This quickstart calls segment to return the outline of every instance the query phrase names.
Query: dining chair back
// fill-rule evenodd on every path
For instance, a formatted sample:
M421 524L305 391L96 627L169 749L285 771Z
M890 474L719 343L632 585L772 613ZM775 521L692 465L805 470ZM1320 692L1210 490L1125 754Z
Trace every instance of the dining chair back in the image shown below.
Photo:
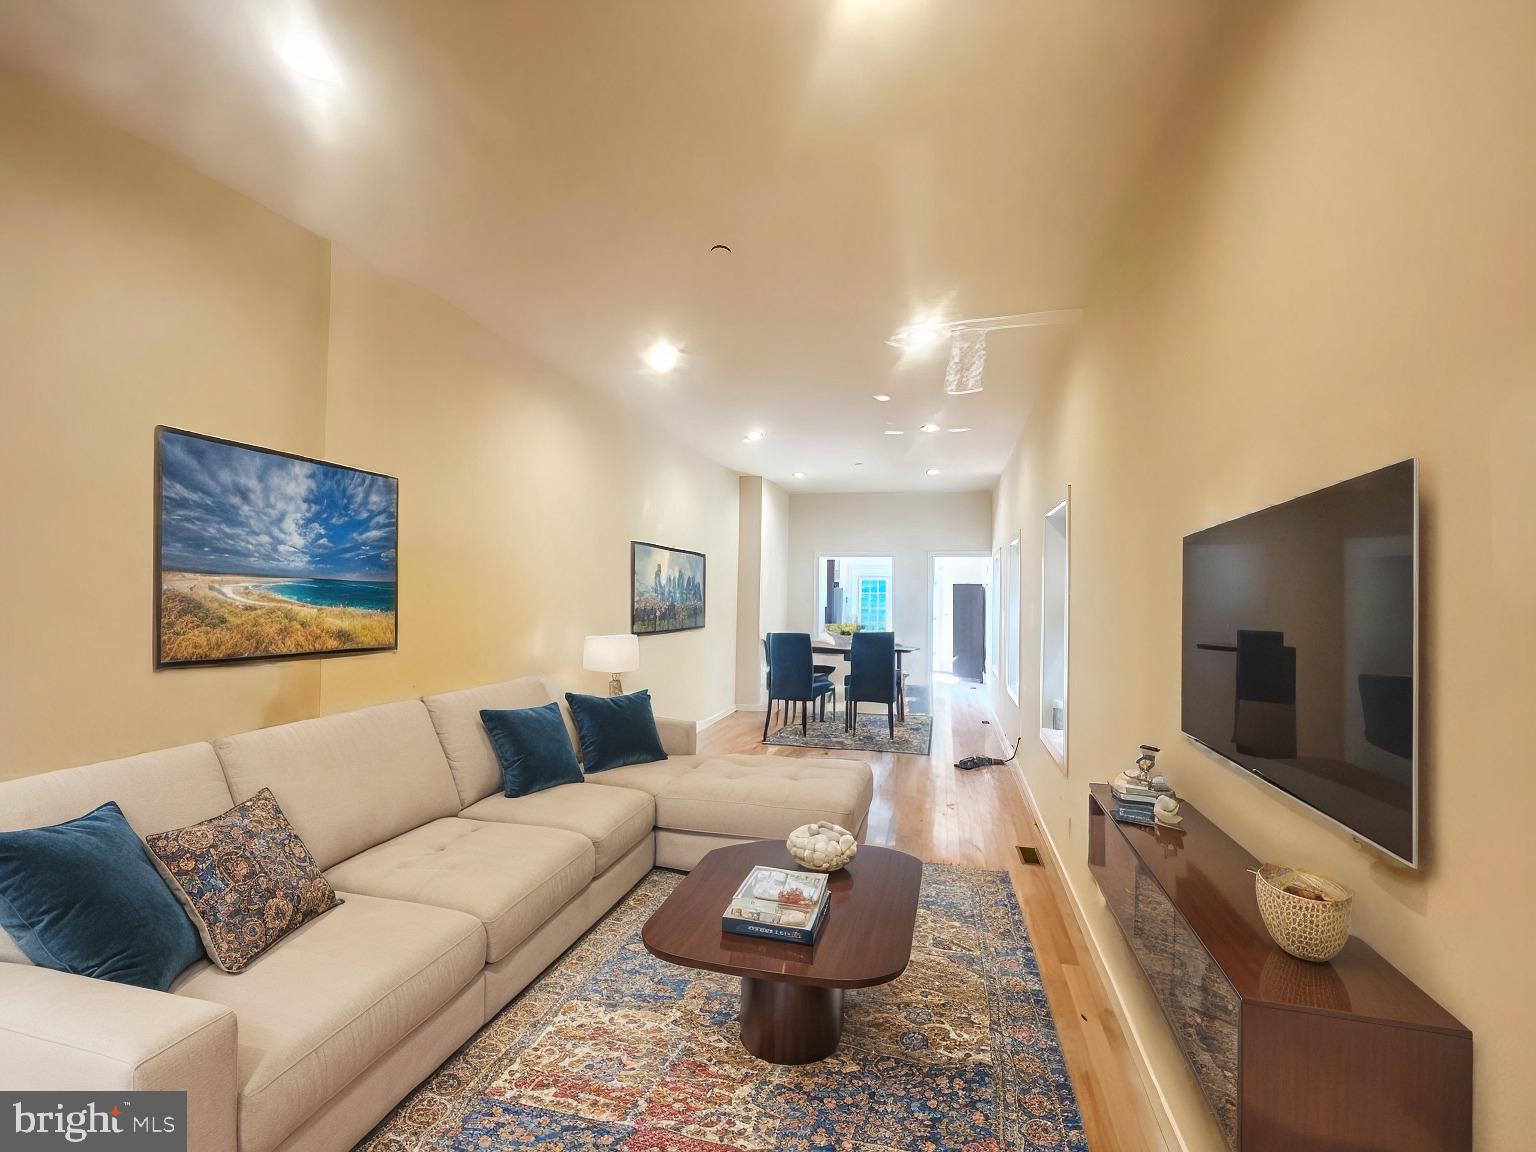
M850 656L851 671L845 680L845 728L852 728L857 722L857 704L862 702L887 704L889 733L894 737L894 716L899 688L894 632L857 632L851 637Z
M815 675L812 662L811 640L808 633L769 633L766 638L768 664L769 716L775 700L801 704L802 733L808 730L808 704L831 692L832 686L829 681ZM765 715L764 739L767 735L769 718Z

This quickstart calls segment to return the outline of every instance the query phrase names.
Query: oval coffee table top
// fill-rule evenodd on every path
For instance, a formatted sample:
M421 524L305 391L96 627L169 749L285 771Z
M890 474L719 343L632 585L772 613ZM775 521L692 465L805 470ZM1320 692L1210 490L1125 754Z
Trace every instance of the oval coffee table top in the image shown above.
M707 854L643 926L642 939L650 953L679 965L750 977L825 987L852 988L887 983L901 974L909 961L922 875L922 863L908 853L862 844L850 864L827 878L831 904L821 936L813 946L726 933L720 925L724 911L752 866L799 869L781 841L763 841L717 849Z

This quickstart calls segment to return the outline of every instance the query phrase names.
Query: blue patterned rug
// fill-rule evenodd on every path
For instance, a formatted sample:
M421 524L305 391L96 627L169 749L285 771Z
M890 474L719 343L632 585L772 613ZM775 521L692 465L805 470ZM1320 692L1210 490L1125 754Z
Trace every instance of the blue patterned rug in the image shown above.
M893 738L886 714L861 714L855 732L845 731L839 709L838 717L808 722L806 735L802 735L800 723L788 724L770 732L765 744L799 747L925 755L930 751L932 716L908 713L906 720L895 722Z
M641 943L640 928L682 877L655 870L618 906L407 1099L360 1146L366 1152L460 1152L537 1147L563 1152L779 1152L975 1152L1084 1150L1088 1146L1021 912L1006 874L927 865L912 957L904 975L888 985L846 992L842 1042L834 1056L813 1065L785 1068L756 1060L740 1046L736 1022L739 982L727 976L677 967L650 956Z

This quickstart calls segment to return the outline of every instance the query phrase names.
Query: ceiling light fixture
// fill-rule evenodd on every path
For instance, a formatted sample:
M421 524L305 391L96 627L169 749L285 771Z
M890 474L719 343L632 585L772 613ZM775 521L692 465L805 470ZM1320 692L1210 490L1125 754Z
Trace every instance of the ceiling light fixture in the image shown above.
M986 330L961 330L954 334L951 343L951 352L945 375L945 390L947 394L958 396L981 391L983 387L982 379L986 356Z
M927 433L935 433L940 431L940 426L932 422L924 424L920 427L920 431Z
M874 394L872 398L878 402L889 402L892 398L886 394Z
M946 430L950 433L961 433L971 431L970 427L951 427Z
M803 472L797 471L792 474L794 479L805 479L807 475Z
M749 431L743 438L743 442L750 443L761 441L766 436L763 431L754 429Z
M926 475L932 477L940 474L940 469L936 468L930 468L926 470Z
M659 374L666 374L675 368L679 361L681 353L679 348L665 339L658 339L643 352L641 358L651 370Z
M1073 323L1081 317L1081 310L1050 310L1040 312L947 321L927 317L902 327L885 342L908 353L927 351L945 340L951 341L950 359L946 369L945 390L949 395L962 395L981 391L986 352L986 333L991 331Z
M341 86L342 77L318 29L308 26L293 27L277 46L277 54L284 64L293 71L308 80L334 87Z
M895 429L884 429L884 434L888 436L899 436L904 434L903 430Z
M950 326L932 315L919 319L897 330L887 343L908 353L923 353L935 347L949 335Z

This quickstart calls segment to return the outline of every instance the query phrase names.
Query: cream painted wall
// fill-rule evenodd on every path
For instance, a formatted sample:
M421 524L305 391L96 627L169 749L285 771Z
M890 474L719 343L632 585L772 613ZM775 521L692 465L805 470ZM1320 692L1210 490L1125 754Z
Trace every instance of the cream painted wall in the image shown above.
M310 454L322 451L329 249L323 240L18 77L0 71L0 411L0 629L6 655L0 686L0 779L313 715L319 703L320 667L314 661L153 672L153 427L159 422Z
M904 667L914 681L923 682L928 676L930 593L929 555L935 553L990 550L993 494L985 492L860 494L791 494L789 498L788 629L820 632L816 611L816 555L874 553L893 556L892 615L898 641L921 649L905 659Z
M400 480L400 651L325 661L320 708L328 712L548 670L576 691L606 692L606 675L581 670L582 636L629 630L630 539L639 539L706 552L706 628L641 639L641 671L625 675L626 688L649 687L658 713L700 720L732 708L736 627L738 476L649 430L638 430L629 415L553 374L445 302L338 249L333 255L329 386L326 405L327 453L339 461L396 475Z
M533 363L443 302L336 252L320 238L57 97L34 81L0 72L0 348L4 348L0 468L0 630L7 658L0 686L0 779L528 672L555 671L572 687L603 692L604 678L579 669L583 634L627 630L630 538L694 547L708 554L708 627L641 641L643 669L626 683L651 687L660 713L700 719L731 708L735 633L737 478ZM401 478L401 633L398 653L153 672L153 428L158 422L388 472Z
M1218 71L1196 92L1103 261L1069 367L1040 399L997 491L994 542L1024 530L1022 707L994 691L994 706L1009 733L1026 732L1021 768L1182 1135L1191 1149L1218 1149L1216 1130L1086 869L1086 786L1126 765L1142 741L1165 748L1159 762L1175 785L1258 857L1314 867L1355 890L1355 930L1476 1032L1476 1148L1520 1152L1536 1128L1536 997L1528 975L1536 931L1536 845L1524 800L1531 780L1528 719L1536 692L1536 455L1536 9L1527 4L1289 4L1246 7L1217 47ZM1195 747L1179 734L1180 537L1198 528L1411 455L1422 461L1422 750L1425 869L1414 874L1350 844L1348 836ZM1072 483L1070 762L1065 776L1036 740L1041 518Z
M761 640L767 633L787 629L788 494L779 486L758 476L741 476L739 486L741 510L738 555L738 602L736 652L736 707L761 710L766 704L766 663Z

